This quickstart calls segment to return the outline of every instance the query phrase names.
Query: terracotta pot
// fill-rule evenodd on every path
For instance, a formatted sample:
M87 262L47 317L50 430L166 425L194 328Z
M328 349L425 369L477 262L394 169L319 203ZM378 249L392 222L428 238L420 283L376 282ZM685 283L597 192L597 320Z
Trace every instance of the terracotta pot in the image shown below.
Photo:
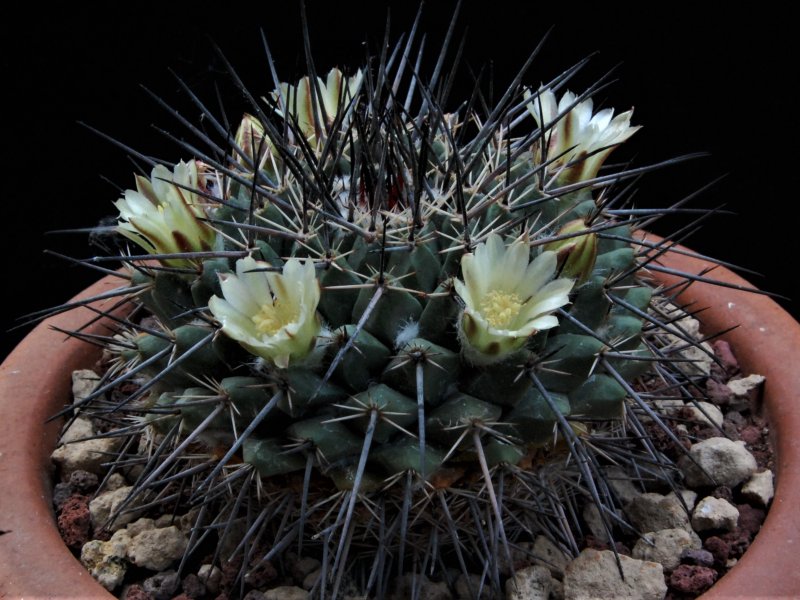
M89 366L98 358L98 349L53 331L50 326L75 330L94 315L85 309L63 313L39 325L9 356L0 368L0 488L3 492L0 526L6 533L0 536L0 597L55 597L108 598L112 597L92 579L62 543L52 515L49 455L55 444L60 424L43 422L70 400L70 373L75 369ZM800 518L794 505L800 500L800 361L800 326L772 300L763 296L694 283L680 297L682 301L711 309L702 313L705 331L718 331L739 324L738 328L723 336L732 343L744 370L766 375L765 406L776 448L777 482L776 497L761 531L740 562L703 597L708 598L794 596L800 589L800 572L797 568L796 552L800 539ZM671 268L699 274L709 263L672 253L664 262ZM94 295L119 285L119 279L104 278L77 298ZM723 267L714 269L713 278L743 286L748 283ZM669 286L678 278L657 273L657 278ZM105 333L103 323L94 323L87 332Z

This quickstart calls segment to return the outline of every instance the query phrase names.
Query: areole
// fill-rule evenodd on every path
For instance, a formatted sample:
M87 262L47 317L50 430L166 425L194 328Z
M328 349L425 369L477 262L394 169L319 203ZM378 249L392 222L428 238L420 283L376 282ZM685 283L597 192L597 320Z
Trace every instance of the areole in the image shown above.
M60 423L45 421L69 400L71 371L91 365L97 358L100 349L65 336L53 328L72 330L81 328L97 314L81 307L49 318L26 337L0 367L0 489L4 490L0 526L0 597L73 598L111 598L108 592L95 582L64 545L52 518L49 457L57 438ZM796 356L800 349L800 325L768 297L697 282L681 292L680 301L709 309L700 314L706 333L734 328L723 336L732 344L744 370L763 374L767 380L764 392L764 408L771 427L776 456L776 494L764 526L745 555L703 598L793 596L800 588L800 572L796 568L796 551L800 538L800 524L794 503L800 496L800 370ZM672 251L660 261L668 268L695 274L714 266L713 278L724 283L749 287L747 282L730 271L687 255ZM79 294L75 300L100 294L116 287L119 280L108 276ZM82 330L88 333L107 333L108 323L98 319ZM680 282L680 276L659 272L653 276L666 286Z

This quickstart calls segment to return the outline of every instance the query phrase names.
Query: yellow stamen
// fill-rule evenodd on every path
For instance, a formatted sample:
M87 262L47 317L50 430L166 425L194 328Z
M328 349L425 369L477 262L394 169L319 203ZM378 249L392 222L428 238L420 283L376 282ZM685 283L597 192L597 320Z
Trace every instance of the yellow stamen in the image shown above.
M522 306L522 302L519 296L514 293L497 290L492 290L486 294L480 304L481 313L486 321L493 327L499 329L506 329L518 315Z
M288 306L276 299L273 303L266 303L261 306L260 311L251 318L257 329L261 333L271 336L276 334L281 328L290 323L296 321L299 315L299 308L289 305Z

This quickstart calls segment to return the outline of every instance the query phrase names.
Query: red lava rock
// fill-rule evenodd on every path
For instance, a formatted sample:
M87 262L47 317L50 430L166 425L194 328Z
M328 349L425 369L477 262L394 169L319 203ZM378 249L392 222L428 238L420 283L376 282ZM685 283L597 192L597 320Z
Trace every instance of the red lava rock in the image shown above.
M712 347L716 356L719 360L724 370L724 374L730 377L739 372L740 369L738 361L733 353L730 344L726 341L722 340L718 340L712 343ZM720 368L715 363L712 367L712 372Z
M730 556L731 550L730 544L728 542L717 536L711 536L705 540L703 547L711 553L718 564L724 565Z
M59 530L64 541L67 546L74 549L80 549L89 539L89 535L91 527L91 523L89 511L89 497L74 493L63 505L57 521Z
M738 504L739 516L737 528L748 534L751 540L760 529L765 519L766 511L762 509L753 507L748 504Z
M733 531L720 535L720 538L729 545L730 549L729 558L737 558L741 557L750 545L751 537L748 532L742 530L737 528Z
M128 587L126 592L122 600L154 600L153 596L149 593L144 590L141 586L137 584L133 584Z
M689 594L700 594L712 586L715 582L717 578L717 573L712 569L704 566L688 565L680 565L669 575L668 585L677 591Z
M710 377L706 383L706 390L707 396L711 402L723 406L730 404L733 397L733 394L730 388L724 383L719 382Z
M230 600L230 597L225 593L221 593L213 600Z
M750 446L760 443L762 434L761 429L752 425L750 425L743 428L740 432L740 439Z

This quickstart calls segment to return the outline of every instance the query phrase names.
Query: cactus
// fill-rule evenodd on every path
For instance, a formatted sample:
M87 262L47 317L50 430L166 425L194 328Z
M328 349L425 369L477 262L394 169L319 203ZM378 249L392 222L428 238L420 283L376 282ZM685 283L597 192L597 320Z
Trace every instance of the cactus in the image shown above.
M525 86L524 68L493 107L477 90L459 110L446 111L447 76L439 72L424 83L405 56L418 42L414 36L349 76L334 68L323 80L309 61L309 76L292 85L279 81L260 99L241 87L251 103L235 132L197 100L217 139L201 133L205 147L176 138L184 157L173 166L158 164L118 201L118 230L132 245L124 254L131 284L115 294L148 312L116 321L120 331L106 341L112 366L99 389L82 402L81 411L119 423L118 436L151 440L148 447L125 444L112 469L138 464L138 480L125 506L167 504L178 510L201 506L187 556L213 540L216 560L238 562L240 589L249 570L290 550L320 558L324 568L313 594L336 598L352 583L381 598L392 575L443 572L450 566L481 575L481 585L499 595L520 544L543 532L568 552L577 552L581 529L575 508L578 496L595 504L610 538L618 527L620 502L606 474L613 465L636 477L672 483L676 470L647 437L643 415L662 425L639 378L657 372L671 394L687 380L660 349L665 333L693 343L662 310L663 295L642 274L669 245L638 243L633 231L653 214L624 208L615 186L650 169L600 170L612 150L636 132L631 112L593 111L591 92L557 96L575 68L536 90ZM130 380L140 384L124 401L110 401L107 392Z

